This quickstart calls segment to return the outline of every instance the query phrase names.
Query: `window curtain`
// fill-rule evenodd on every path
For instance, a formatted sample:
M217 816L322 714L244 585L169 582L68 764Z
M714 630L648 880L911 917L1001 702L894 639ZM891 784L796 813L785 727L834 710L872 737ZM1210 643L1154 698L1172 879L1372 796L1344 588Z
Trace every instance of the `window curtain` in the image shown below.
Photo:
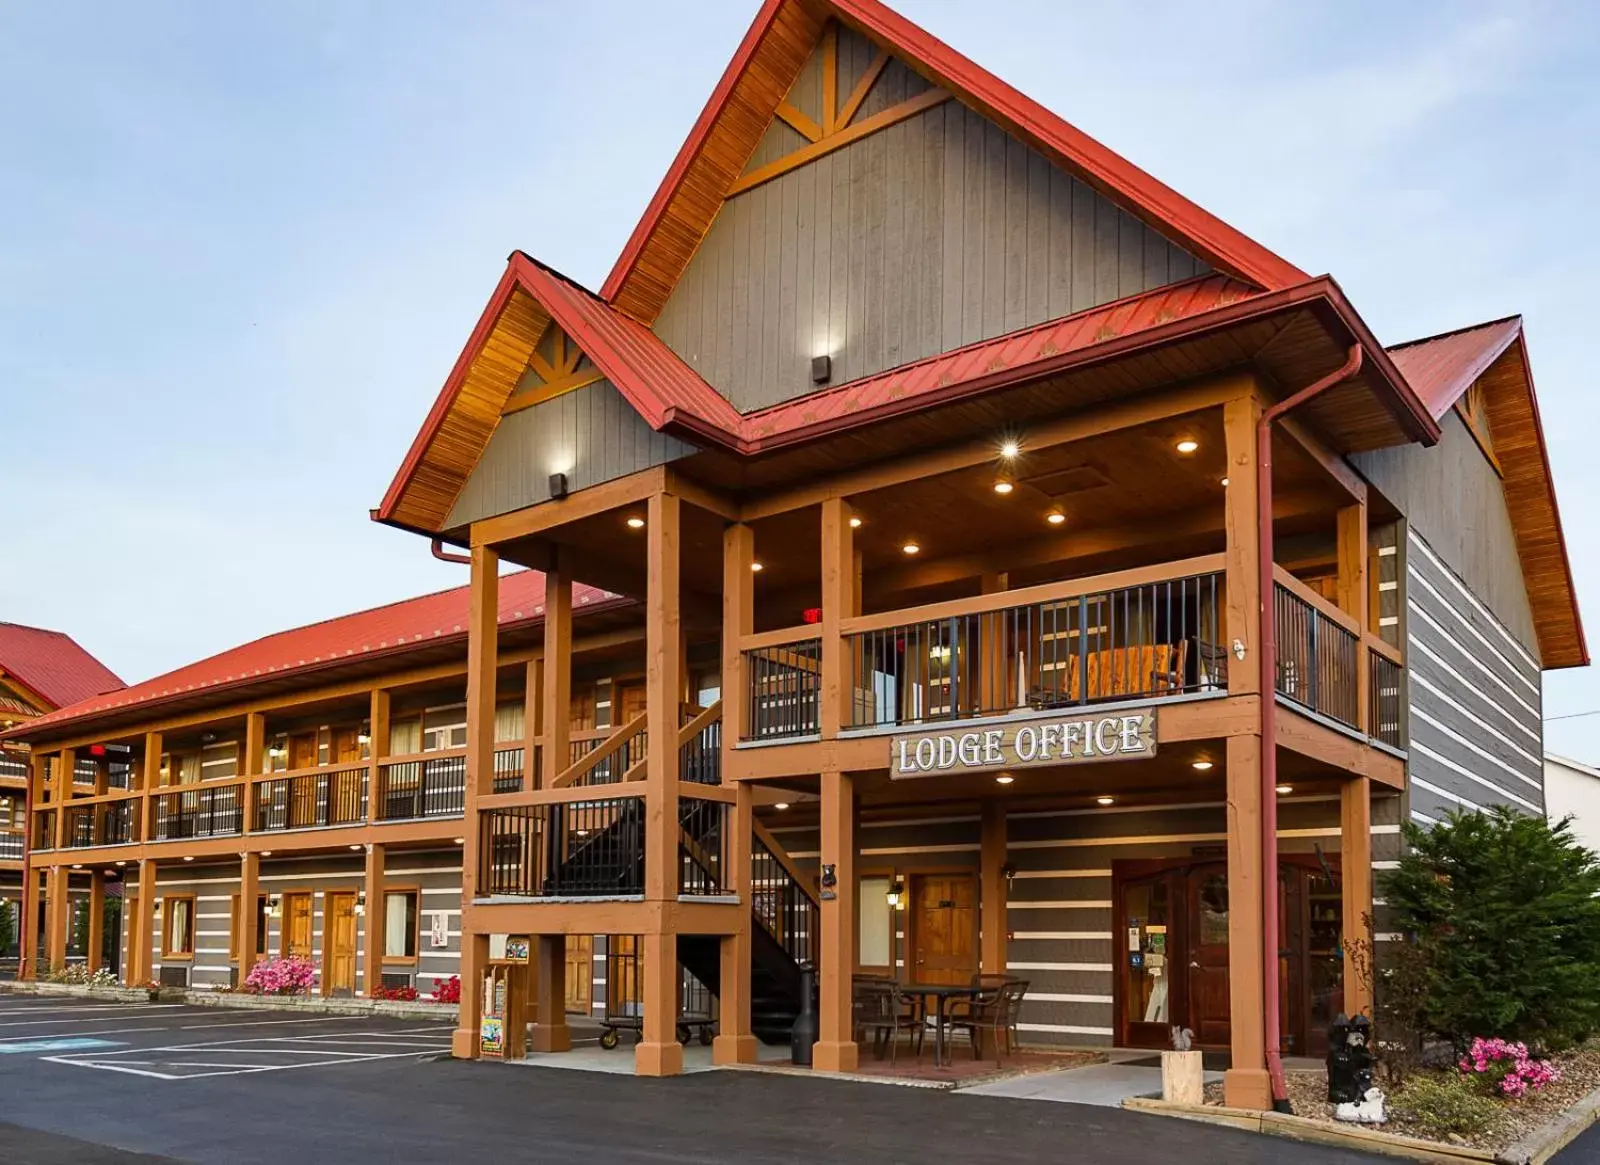
M389 756L409 756L422 752L420 719L413 718L405 720L396 720L391 722L390 733Z
M390 893L385 896L385 957L410 958L414 952L413 944L414 923L411 893Z
M522 743L524 739L525 711L523 703L519 702L501 703L496 707L495 724L495 743Z

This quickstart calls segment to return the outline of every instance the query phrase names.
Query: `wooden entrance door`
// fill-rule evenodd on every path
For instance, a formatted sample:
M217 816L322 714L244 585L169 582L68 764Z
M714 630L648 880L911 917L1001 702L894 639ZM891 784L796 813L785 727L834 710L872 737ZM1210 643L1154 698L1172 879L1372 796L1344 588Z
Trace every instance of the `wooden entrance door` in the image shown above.
M312 895L308 892L293 892L283 894L281 909L282 914L281 948L283 955L307 957L312 956Z
M932 875L914 875L912 879L912 964L907 975L912 982L969 984L978 969L978 882L974 873Z
M1228 1046L1231 1039L1229 967L1229 887L1225 862L1192 867L1187 874L1187 895L1189 908L1187 984L1188 1006L1188 1026L1193 1030L1196 1043L1203 1045Z
M565 1011L573 1013L587 1014L591 1009L593 970L593 937L588 935L567 935L565 947Z
M330 892L325 895L325 920L323 960L323 993L329 995L348 993L354 995L356 984L355 960L356 940L355 892Z

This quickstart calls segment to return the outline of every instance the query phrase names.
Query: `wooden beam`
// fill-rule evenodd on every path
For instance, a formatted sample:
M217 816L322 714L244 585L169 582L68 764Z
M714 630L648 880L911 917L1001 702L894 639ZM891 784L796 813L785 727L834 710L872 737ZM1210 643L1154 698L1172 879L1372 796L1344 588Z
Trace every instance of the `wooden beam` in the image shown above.
M681 1074L683 1065L683 1051L676 1034L679 1000L679 984L676 934L665 929L657 932L646 932L638 937L641 957L639 973L643 1013L641 1041L635 1046L635 1072L641 1076L667 1076Z
M1279 419L1278 429L1293 441L1324 470L1333 481L1348 494L1351 500L1363 504L1367 501L1368 486L1364 478L1343 457L1329 446L1311 429L1293 416Z
M87 966L91 972L100 970L104 965L104 927L105 877L103 871L96 869L90 875L91 882L88 918Z
M542 709L541 715L544 735L541 783L553 787L556 783L556 775L569 767L572 667L572 580L568 551L558 550L554 568L546 576Z
M386 847L380 843L366 845L364 872L365 907L364 914L364 989L367 999L373 999L382 984L383 960L386 943L387 914L385 896Z
M713 1060L715 1064L754 1063L758 1060L758 1043L751 1030L752 976L751 972L752 914L742 907L750 903L750 885L753 815L753 790L747 785L736 788L736 803L729 814L725 890L737 896L741 903L738 929L721 941L718 1033L713 1042Z
M747 731L749 714L748 687L744 653L746 638L753 631L754 611L754 572L750 569L754 558L753 530L746 524L735 524L725 528L723 542L723 611L721 679L722 685L724 772L727 756Z
M566 1016L566 936L559 934L538 934L537 939L537 961L534 975L536 987L535 1021L531 1025L528 1049L537 1052L565 1052L571 1049L571 1035Z
M1343 983L1344 991L1343 1010L1348 1015L1367 1014L1370 1018L1373 1008L1373 983L1371 978L1373 933L1371 814L1371 782L1368 778L1352 777L1341 784L1341 877L1344 965ZM1365 941L1365 959L1353 958L1356 936Z
M554 499L471 523L471 546L490 546L540 533L628 505L641 503L664 489L665 468L657 467L575 491L563 499Z
M1008 939L1007 880L1003 871L1007 861L1007 830L1006 803L997 797L984 800L981 817L981 848L980 853L981 969L984 974L999 975L1006 973Z
M658 900L675 899L678 893L678 738L680 698L684 662L679 600L680 580L680 502L676 495L661 492L649 499L647 535L646 662L647 767L646 787L645 898Z
M238 946L238 985L242 987L256 961L259 942L256 902L260 894L260 856L258 852L246 851L239 856L241 866L237 934L230 937L230 941L236 941Z
M855 796L852 776L835 770L821 773L820 856L824 880L820 909L818 1040L814 1048L814 1066L821 1071L852 1072L858 1067L858 1049L854 1039L852 1012L856 938L857 883L855 873ZM830 872L834 885L827 886Z
M810 143L784 157L741 176L730 185L727 194L729 198L754 188L863 138L938 105L952 97L948 91L934 88L849 126L824 134L821 140Z
M665 490L679 497L681 501L687 503L730 522L739 521L741 509L737 503L705 487L668 466L665 473Z
M1263 992L1262 948L1264 923L1261 887L1261 812L1261 739L1259 735L1231 736L1226 743L1227 821L1227 873L1230 907L1228 918L1228 963L1231 1024L1231 1065L1224 1077L1225 1102L1230 1106L1259 1110L1271 1108L1271 1090L1266 1067L1262 1000Z
M780 102L776 110L776 116L812 143L819 141L823 135L821 126L786 100Z
M880 50L859 79L838 114L836 122L837 127L842 128L849 125L874 84L890 60L890 54L885 50Z
M477 897L478 851L477 800L480 793L492 794L495 705L497 683L499 556L490 546L474 545L471 552L467 674L467 767L464 811L461 892L463 904ZM456 1026L452 1033L452 1054L460 1059L478 1057L479 1023L482 1011L482 971L487 953L487 935L474 934L463 924L460 968L462 998Z
M1035 425L1026 432L1026 449L1033 451L1077 442L1223 404L1230 399L1253 395L1253 380L1239 373L1205 379L1116 402L1098 404L1080 413ZM985 438L963 444L897 458L821 481L751 499L741 505L740 520L750 522L815 505L830 497L845 498L995 461L998 452L996 440Z
M157 892L157 866L154 859L147 858L140 861L139 868L137 922L134 932L138 946L137 951L130 955L130 964L135 968L133 983L147 983L153 980L154 940L154 926Z
M391 739L391 696L386 688L373 688L369 699L368 738L369 767L368 776L368 821L373 824L380 820L382 761L389 756Z
M525 386L514 391L508 398L501 411L501 417L507 416L596 383L605 378L605 374L595 366L581 371L559 376L543 384Z
M1261 615L1260 554L1258 518L1260 503L1257 475L1256 429L1261 415L1261 405L1253 394L1234 398L1224 404L1224 432L1229 484L1225 489L1226 597L1223 637L1231 655L1228 671L1229 692L1235 696L1257 693L1260 688L1257 661ZM1239 657L1237 646L1243 646L1243 659Z
M838 124L837 108L838 102L838 21L829 21L823 31L820 44L822 59L821 63L822 81L822 113L821 134L831 136L835 134Z
M854 562L853 531L849 524L850 511L842 499L830 498L821 505L821 594L822 598L820 728L823 738L833 738L848 723L851 685L845 638L848 624L858 614L854 607L853 566Z

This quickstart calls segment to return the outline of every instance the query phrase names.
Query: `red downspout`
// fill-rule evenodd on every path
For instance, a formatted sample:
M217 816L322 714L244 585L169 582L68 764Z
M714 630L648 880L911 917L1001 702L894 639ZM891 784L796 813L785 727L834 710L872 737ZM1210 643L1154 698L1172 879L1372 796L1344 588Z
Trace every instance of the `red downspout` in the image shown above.
M443 549L442 538L433 538L431 545L432 554L435 558L447 562L470 565L472 561L470 557L448 552Z
M1342 367L1264 411L1257 427L1258 526L1260 606L1261 816L1263 940L1263 1007L1265 1056L1275 1111L1293 1112L1287 1096L1281 1053L1280 1021L1278 864L1276 785L1276 699L1277 648L1273 598L1275 594L1271 427L1279 418L1360 371L1363 353L1359 344L1353 344Z

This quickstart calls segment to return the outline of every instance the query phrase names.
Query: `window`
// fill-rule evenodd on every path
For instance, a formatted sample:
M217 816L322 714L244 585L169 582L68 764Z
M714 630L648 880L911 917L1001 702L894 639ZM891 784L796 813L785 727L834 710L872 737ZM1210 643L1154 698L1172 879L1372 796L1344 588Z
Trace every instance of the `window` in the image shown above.
M268 925L268 899L266 895L258 895L256 901L256 913L255 952L259 957L266 954L266 940ZM230 921L230 957L237 960L240 955L240 944L242 935L239 909L240 895L236 893L231 896Z
M194 896L184 895L180 896L168 896L163 899L163 957L189 958L194 955Z
M890 877L861 877L858 883L858 965L862 968L879 968L893 970L893 910L886 904L891 882Z
M434 751L466 747L466 706L463 702L455 705L424 709L422 723L423 751Z
M387 891L384 896L384 960L412 960L417 957L418 941L418 892L414 890Z

